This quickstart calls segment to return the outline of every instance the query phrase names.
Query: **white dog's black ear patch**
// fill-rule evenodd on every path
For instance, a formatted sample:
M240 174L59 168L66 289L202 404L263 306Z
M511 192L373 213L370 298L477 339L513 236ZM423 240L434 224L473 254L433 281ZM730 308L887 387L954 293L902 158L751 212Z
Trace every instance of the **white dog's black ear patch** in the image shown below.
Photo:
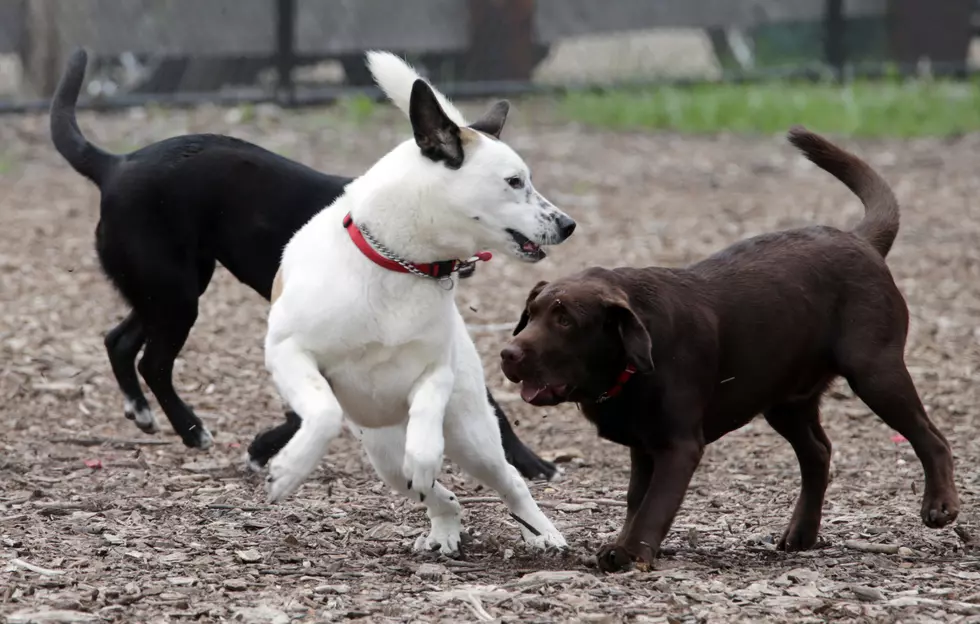
M444 112L430 86L424 80L418 79L414 83L410 98L409 117L413 128L415 140L423 155L436 162L443 162L452 169L457 169L463 164L463 150L459 127Z
M510 103L505 100L501 100L492 105L482 118L470 125L471 128L499 139L509 111Z

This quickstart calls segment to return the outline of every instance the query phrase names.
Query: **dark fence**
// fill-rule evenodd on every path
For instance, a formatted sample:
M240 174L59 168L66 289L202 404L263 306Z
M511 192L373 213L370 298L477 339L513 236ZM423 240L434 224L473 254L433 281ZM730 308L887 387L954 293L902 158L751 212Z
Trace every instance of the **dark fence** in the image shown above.
M198 0L0 0L0 109L11 111L43 108L73 47L83 46L91 52L87 106L112 107L157 102L179 105L210 101L222 103L275 101L285 105L319 104L353 92L373 93L362 59L364 49L389 49L408 57L455 97L643 85L664 81L753 80L796 78L845 79L849 76L923 72L963 77L970 72L969 49L974 32L975 0Z

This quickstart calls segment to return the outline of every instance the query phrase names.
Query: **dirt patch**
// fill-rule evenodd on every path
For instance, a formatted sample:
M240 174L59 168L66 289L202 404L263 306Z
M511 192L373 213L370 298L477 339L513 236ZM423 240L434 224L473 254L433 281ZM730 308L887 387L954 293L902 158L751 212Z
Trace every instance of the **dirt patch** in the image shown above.
M856 222L861 206L838 182L801 160L780 137L760 138L603 134L556 122L544 105L522 105L504 135L533 165L537 187L579 221L578 232L539 266L496 259L460 288L458 302L474 332L490 381L523 438L539 451L563 456L561 479L533 489L572 546L568 555L534 555L521 546L517 528L498 504L450 465L444 480L463 498L469 535L459 561L412 554L410 545L427 524L422 509L388 494L351 438L340 439L315 477L283 505L265 505L261 478L243 473L241 455L255 432L278 421L280 406L261 362L266 303L220 270L201 304L201 317L176 367L178 391L205 418L217 441L209 453L186 451L172 435L144 436L127 420L102 347L102 336L126 311L98 271L92 237L97 218L97 193L52 152L43 117L5 118L0 126L0 545L0 611L11 621L243 621L525 621L750 622L851 621L980 622L980 557L967 544L980 538L973 510L980 486L976 377L980 368L980 177L976 173L977 135L951 141L847 143L881 170L903 203L903 228L889 261L913 312L907 361L928 410L954 446L963 510L958 530L926 530L917 517L923 474L914 453L839 383L824 403L826 430L836 446L822 534L823 548L792 556L774 551L799 489L798 466L789 445L759 421L709 447L655 571L602 576L592 564L594 551L620 528L629 454L597 437L572 407L533 409L523 404L499 372L497 355L530 285L590 265L683 264L748 235L815 222L844 226ZM387 112L360 126L320 110L287 115L264 107L245 115L208 108L189 112L83 116L85 131L104 145L124 150L188 130L233 133L330 172L356 174L408 133L403 120ZM872 550L853 541L890 545Z

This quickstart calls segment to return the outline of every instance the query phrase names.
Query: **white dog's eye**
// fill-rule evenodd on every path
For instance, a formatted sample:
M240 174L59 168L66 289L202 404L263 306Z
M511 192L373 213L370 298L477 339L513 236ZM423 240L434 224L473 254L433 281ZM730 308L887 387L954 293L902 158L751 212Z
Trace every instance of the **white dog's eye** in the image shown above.
M512 176L514 177L507 178L506 181L511 188L521 190L524 186L524 180L519 176Z

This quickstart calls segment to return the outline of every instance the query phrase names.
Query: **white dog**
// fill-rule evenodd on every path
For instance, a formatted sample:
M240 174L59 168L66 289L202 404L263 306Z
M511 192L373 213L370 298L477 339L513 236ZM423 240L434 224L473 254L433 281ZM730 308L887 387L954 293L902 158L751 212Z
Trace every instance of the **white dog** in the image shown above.
M276 502L296 490L313 471L345 421L362 442L378 474L393 490L422 501L427 508L432 530L416 542L415 548L457 552L461 528L459 503L451 492L436 482L445 453L471 476L498 492L519 525L525 541L536 547L565 547L565 539L539 509L519 473L506 462L497 423L486 397L481 361L454 302L455 273L479 250L496 249L532 263L545 257L540 245L559 244L571 234L576 224L533 189L528 165L498 138L509 108L507 102L497 102L481 120L467 127L461 113L402 60L386 52L368 52L368 66L383 92L410 117L415 139L403 142L347 187L344 194L300 229L285 248L265 342L266 364L284 400L303 418L300 430L269 465L269 499Z

